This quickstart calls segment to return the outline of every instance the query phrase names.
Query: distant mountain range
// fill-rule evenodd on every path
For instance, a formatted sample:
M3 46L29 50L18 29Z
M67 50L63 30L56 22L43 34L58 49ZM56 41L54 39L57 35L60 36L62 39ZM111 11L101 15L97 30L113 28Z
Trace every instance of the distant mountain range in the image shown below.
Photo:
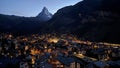
M25 17L10 15L6 15L0 14L0 32L11 32L24 34L25 33L36 33L40 32L41 28L45 22L46 22L50 19L52 18L52 14L50 13L46 7L44 7L42 11L43 12L41 12L35 17Z
M46 8L45 6L42 11L42 12L35 17L29 18L13 16L0 15L0 31L3 31L9 29L9 30L15 32L13 31L24 32L38 32L51 33L55 32L59 34L68 33L69 33L73 34L77 36L81 39L83 40L98 41L100 42L101 41L107 42L120 43L120 23L120 0L84 0L72 6L67 6L58 10L52 17L52 15ZM44 24L43 22L44 20ZM11 26L12 24L12 28Z

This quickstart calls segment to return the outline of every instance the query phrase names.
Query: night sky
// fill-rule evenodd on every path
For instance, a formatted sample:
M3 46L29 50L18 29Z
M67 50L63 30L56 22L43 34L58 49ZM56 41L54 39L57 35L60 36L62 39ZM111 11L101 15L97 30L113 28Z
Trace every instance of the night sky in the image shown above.
M31 16L35 16L40 13L43 7L46 6L51 13L53 14L59 9L66 6L73 5L81 1L82 0L0 0L0 14L14 15L23 16L30 17Z

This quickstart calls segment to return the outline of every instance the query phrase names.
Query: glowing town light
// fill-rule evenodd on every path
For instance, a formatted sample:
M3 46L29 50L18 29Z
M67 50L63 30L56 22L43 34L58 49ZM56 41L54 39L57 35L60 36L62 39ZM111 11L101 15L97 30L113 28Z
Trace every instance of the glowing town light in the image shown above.
M28 50L30 48L27 46L25 46L25 50Z
M49 42L57 43L59 40L60 39L54 38L50 39L49 38Z
M35 64L35 61L32 57L32 64Z
M10 34L9 37L10 38L13 36Z
M31 49L31 54L34 55L35 55L35 50L33 49Z

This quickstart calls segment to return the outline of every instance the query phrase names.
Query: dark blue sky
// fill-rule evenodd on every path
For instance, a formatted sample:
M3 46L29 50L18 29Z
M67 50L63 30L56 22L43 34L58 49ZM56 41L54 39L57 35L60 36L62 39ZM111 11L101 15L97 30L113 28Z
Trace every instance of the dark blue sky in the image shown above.
M65 6L73 5L81 1L82 0L0 0L0 14L16 15L21 16L27 16L27 17L31 16L35 16L39 13L40 13L43 7L46 6L50 12L54 14L57 10Z

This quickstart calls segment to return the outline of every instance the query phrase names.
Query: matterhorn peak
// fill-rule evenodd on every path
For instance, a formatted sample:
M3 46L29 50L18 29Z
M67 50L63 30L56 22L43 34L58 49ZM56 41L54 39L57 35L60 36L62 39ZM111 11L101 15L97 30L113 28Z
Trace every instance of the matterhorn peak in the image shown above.
M39 20L47 21L51 19L52 18L52 14L50 13L46 7L43 7L42 11L37 15L37 18L41 19Z
M47 11L49 10L45 7L43 7L42 11Z

